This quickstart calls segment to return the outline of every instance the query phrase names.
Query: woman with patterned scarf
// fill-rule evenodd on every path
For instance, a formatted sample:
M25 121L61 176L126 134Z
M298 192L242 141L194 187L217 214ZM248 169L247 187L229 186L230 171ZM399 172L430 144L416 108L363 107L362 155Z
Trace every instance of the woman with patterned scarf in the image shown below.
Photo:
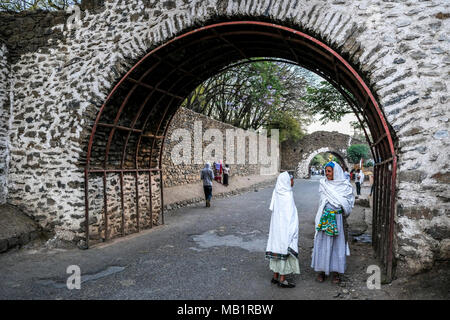
M320 200L319 208L316 215L315 224L316 231L314 240L314 244L311 267L318 273L317 281L323 282L330 272L334 272L332 282L338 284L340 280L339 274L344 274L346 267L346 256L350 255L348 243L348 229L346 219L350 214L354 205L354 198L352 186L346 177L340 165L335 162L330 162L326 165L325 172L326 178L322 179L319 186Z

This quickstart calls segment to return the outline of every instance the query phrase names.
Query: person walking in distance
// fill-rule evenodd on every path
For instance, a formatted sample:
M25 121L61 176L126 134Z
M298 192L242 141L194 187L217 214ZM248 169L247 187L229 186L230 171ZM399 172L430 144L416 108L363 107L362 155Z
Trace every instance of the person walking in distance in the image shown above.
M351 182L350 172L349 174L347 167L344 167L344 175L349 182Z
M229 182L229 179L230 169L228 164L225 164L225 167L223 169L223 184L224 186L228 186Z
M361 186L363 183L364 179L364 175L362 171L363 170L357 169L356 173L355 182L356 187L357 191L357 193L358 197L361 193Z
M212 196L212 182L214 179L214 175L209 163L206 163L204 168L201 171L201 175L200 177L203 181L203 186L205 197L206 203L206 207L210 207L210 203Z

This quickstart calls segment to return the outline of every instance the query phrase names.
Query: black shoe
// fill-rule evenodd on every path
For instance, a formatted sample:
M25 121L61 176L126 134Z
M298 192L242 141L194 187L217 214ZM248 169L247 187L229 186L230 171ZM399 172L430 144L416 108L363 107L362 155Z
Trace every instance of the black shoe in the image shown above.
M286 280L282 281L284 282L279 282L278 285L279 286L283 288L294 288L295 286L295 284L291 283L290 283Z
M280 282L276 279L272 278L271 281L272 284L277 284Z

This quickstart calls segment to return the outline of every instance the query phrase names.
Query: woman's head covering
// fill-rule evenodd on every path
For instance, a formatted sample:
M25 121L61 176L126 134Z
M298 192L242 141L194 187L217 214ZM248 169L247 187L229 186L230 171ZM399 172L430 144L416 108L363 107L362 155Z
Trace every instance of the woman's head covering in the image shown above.
M274 192L276 192L280 194L285 194L283 193L288 192L292 191L291 183L290 179L291 180L290 176L288 172L283 172L278 176Z
M342 168L338 163L332 162L334 164L333 171L333 180L346 180L346 178L344 174L344 172Z
M205 166L204 168L209 169L211 165L209 164L211 163L207 162L206 161Z
M335 165L334 162L331 161L325 165L325 169L327 167L332 167L333 169Z
M322 179L320 182L319 192L321 193L321 197L325 197L326 200L331 204L338 207L342 207L347 215L351 213L352 208L354 204L354 200L353 189L351 184L345 176L341 166L335 162L330 162L328 166L333 166L333 180L329 180L326 178Z
M286 255L290 253L296 256L298 251L298 215L294 200L289 173L288 172L284 172L279 175L272 195L272 199L270 205L270 209L272 212L270 227L269 237L266 250L266 255L275 253L281 255Z

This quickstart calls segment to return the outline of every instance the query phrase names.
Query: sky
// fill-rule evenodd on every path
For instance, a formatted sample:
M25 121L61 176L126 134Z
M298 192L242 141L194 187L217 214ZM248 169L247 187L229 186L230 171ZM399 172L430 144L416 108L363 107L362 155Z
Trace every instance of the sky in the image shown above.
M352 114L346 114L340 122L329 122L325 125L322 125L320 121L315 121L305 128L308 134L318 131L330 131L328 132L336 131L345 134L353 136L354 132L350 124L351 121L357 121L356 115Z
M353 114L349 114L344 116L340 122L328 122L326 125L322 125L318 115L316 118L316 121L312 122L310 125L305 128L308 134L318 131L330 131L328 132L336 131L345 134L353 136L354 131L350 124L351 121L357 121L357 117ZM301 68L305 71L303 71L303 76L312 84L318 85L320 82L325 80L323 78L305 69Z

